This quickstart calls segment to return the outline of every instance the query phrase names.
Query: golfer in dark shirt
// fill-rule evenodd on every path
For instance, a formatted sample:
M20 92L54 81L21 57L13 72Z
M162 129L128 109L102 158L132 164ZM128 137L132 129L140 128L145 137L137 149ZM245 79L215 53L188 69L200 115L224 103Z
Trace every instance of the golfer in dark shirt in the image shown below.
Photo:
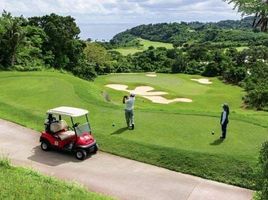
M226 104L223 104L223 112L221 114L221 118L220 125L221 123L222 134L221 139L225 139L226 137L227 130L227 126L229 121L228 116L229 118L229 108L228 104L224 103Z

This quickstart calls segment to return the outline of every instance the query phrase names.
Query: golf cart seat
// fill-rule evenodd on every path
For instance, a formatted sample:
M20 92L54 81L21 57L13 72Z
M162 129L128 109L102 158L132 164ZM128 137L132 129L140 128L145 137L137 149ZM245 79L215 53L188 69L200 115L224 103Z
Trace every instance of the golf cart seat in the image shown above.
M73 131L67 131L68 126L65 120L61 120L56 122L55 122L50 125L51 132L57 135L61 140L65 140L75 135L75 132Z
M74 136L75 136L75 132L73 131L65 131L61 132L57 133L57 134L61 140L65 140Z
M54 122L50 125L50 129L52 133L56 133L67 130L68 125L67 125L66 121L62 120Z

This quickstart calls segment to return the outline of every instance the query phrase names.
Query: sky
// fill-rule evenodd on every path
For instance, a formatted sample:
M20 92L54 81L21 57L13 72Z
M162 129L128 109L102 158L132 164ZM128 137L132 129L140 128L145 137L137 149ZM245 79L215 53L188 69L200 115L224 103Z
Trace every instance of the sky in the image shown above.
M0 10L6 10L16 16L22 15L26 17L37 16L41 16L46 14L55 13L66 16L67 15L73 16L81 30L80 37L84 39L91 38L94 40L110 40L115 34L137 25L143 24L167 22L178 22L183 21L188 22L193 21L212 22L229 19L241 19L240 14L233 10L233 6L226 3L221 0L0 0Z

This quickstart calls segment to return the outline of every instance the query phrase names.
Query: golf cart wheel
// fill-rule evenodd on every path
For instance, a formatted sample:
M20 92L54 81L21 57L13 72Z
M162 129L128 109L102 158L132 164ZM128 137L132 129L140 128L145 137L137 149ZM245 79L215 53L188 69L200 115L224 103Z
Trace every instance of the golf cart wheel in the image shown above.
M50 147L48 142L44 141L42 141L41 144L41 149L44 151L49 151Z
M97 153L98 149L98 145L95 145L92 153L95 154Z
M87 154L88 153L84 150L80 149L76 151L75 154L76 158L79 160L84 160L86 158Z

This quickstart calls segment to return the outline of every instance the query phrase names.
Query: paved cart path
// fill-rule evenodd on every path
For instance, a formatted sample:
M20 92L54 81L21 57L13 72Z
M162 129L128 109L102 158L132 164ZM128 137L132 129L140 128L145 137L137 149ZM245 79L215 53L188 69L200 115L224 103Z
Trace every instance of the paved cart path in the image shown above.
M45 174L63 179L76 181L84 185L92 191L109 195L119 199L140 200L150 199L151 200L240 200L250 200L252 197L252 191L245 189L196 177L175 172L162 168L142 163L101 152L82 162L78 161L71 155L57 152L43 152L39 146L39 133L10 122L5 121L0 119L0 153L8 156L13 164L20 166L26 166Z

